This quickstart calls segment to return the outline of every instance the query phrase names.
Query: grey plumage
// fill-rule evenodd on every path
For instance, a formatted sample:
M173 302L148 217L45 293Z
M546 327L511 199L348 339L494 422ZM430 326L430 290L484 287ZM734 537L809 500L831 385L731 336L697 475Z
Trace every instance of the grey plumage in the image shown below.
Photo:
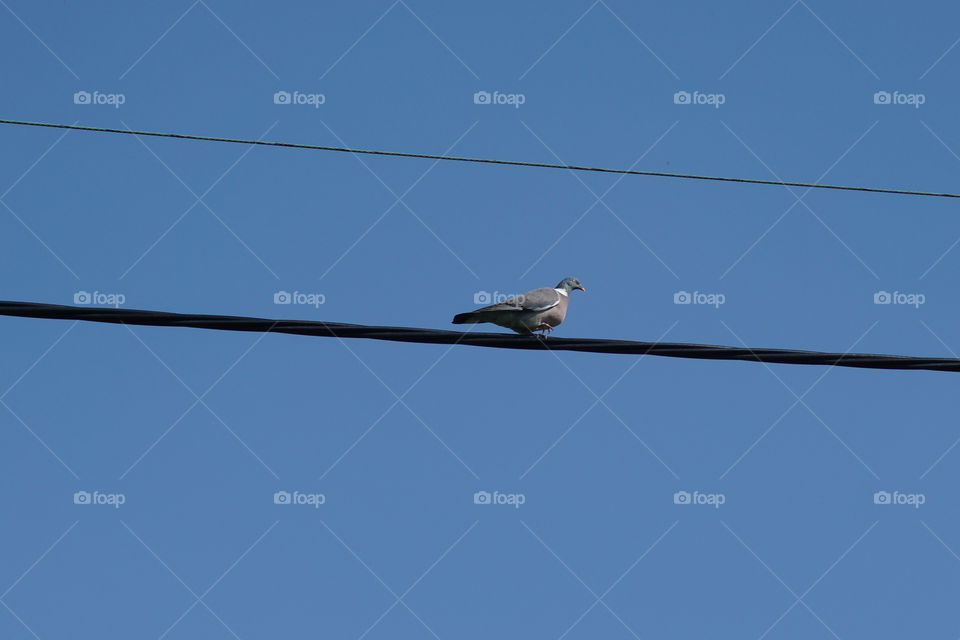
M564 321L569 302L569 295L574 290L586 291L577 278L567 277L554 288L545 287L532 290L518 296L514 296L502 302L469 312L458 314L453 318L453 324L459 324L489 322L515 331L521 334L529 335L536 331L550 331Z

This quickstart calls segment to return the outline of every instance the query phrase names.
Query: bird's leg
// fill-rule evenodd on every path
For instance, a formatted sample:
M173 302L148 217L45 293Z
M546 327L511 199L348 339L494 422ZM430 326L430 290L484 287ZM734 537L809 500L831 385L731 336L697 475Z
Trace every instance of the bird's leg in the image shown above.
M542 331L541 337L546 337L547 332L554 330L552 326L542 321L535 329L535 331Z

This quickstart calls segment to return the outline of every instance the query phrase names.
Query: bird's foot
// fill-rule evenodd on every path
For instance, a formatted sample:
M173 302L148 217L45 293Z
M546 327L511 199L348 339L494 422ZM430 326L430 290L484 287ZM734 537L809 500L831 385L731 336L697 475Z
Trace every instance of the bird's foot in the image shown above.
M542 323L536 327L534 331L541 331L542 333L537 335L542 338L547 337L547 333L552 331L554 328L550 325L546 323Z

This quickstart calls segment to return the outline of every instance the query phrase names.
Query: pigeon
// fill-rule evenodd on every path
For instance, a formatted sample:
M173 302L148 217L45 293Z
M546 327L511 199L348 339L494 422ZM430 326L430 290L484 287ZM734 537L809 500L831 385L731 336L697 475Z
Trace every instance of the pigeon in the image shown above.
M549 332L564 321L568 305L570 292L574 290L586 291L577 278L568 277L560 281L555 288L544 287L535 289L498 303L469 312L458 314L452 320L452 324L463 324L489 322L507 328L524 335L531 335L537 331Z

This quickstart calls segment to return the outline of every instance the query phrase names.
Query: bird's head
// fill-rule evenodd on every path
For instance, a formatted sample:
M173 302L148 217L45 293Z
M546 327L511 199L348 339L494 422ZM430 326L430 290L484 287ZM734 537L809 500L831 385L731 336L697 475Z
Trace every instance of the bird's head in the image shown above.
M571 277L566 277L555 287L558 289L562 289L568 293L574 290L578 290L585 291L585 289L577 278Z

